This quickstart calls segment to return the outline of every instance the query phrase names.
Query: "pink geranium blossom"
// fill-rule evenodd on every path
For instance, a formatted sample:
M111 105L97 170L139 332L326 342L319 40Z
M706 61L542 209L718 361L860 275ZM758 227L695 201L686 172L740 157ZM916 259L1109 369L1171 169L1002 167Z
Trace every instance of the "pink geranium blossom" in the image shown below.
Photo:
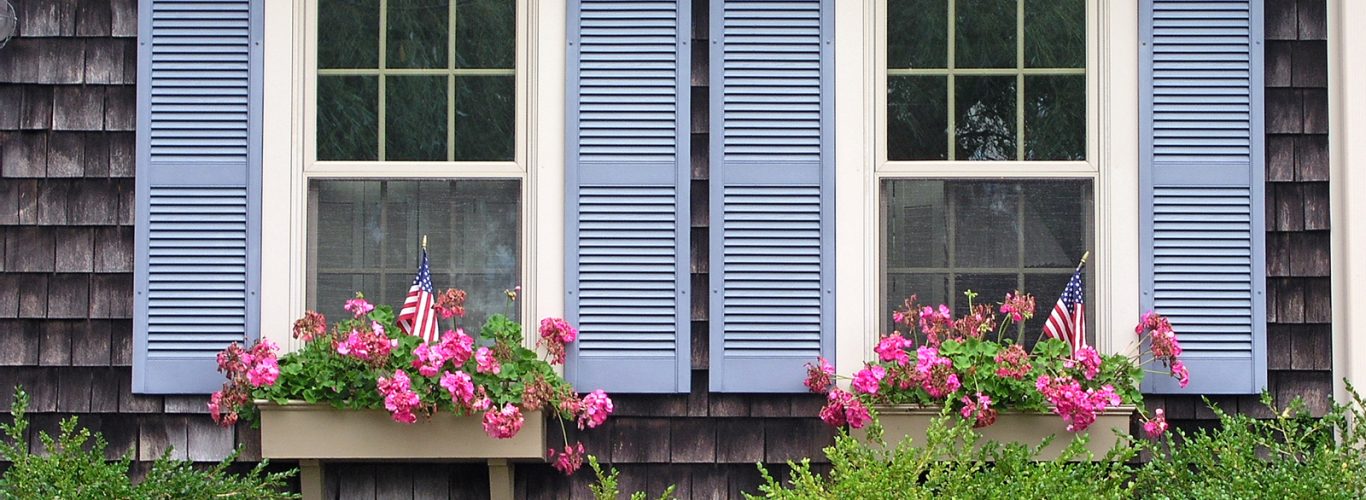
M447 371L443 373L438 385L447 390L454 404L458 407L468 409L473 408L476 400L476 389L471 376L462 371L451 372Z
M822 357L818 357L818 364L814 365L810 363L806 364L807 372L807 376L803 384L813 393L824 393L832 385L835 372L834 368L826 358Z
M441 338L439 346L443 357L458 366L464 365L474 352L474 339L465 333L462 327L457 329L446 331Z
M583 444L579 442L574 445L566 444L564 451L558 451L554 449L548 450L548 458L553 461L553 467L566 475L571 475L581 467L584 461L585 451Z
M414 359L411 364L423 377L431 377L439 373L446 359L442 350L438 344L428 343L417 346L413 351Z
M922 386L931 396L937 399L946 397L955 392L961 387L960 379L954 371L953 363L951 359L940 355L938 349L928 346L921 346L917 352L917 359L916 372Z
M1095 422L1097 414L1104 411L1107 406L1117 406L1122 401L1112 386L1106 385L1098 389L1085 389L1076 381L1068 377L1052 378L1044 374L1036 380L1036 386L1054 408L1054 412L1062 417L1067 424L1068 431L1073 432L1083 431Z
M508 403L500 409L491 409L484 414L483 421L483 427L487 435L496 439L507 439L515 436L520 430L524 422L524 418L519 408L515 405Z
M544 346L551 358L552 364L564 364L567 344L574 342L579 332L563 318L546 318L541 321L539 329L540 337L537 342L537 346Z
M907 365L910 361L909 355L906 349L912 346L913 342L905 338L899 333L895 333L882 339L874 349L879 356L880 361L891 362L895 361L899 365Z
M416 423L416 416L414 411L420 407L421 402L418 394L412 390L410 378L403 370L396 370L392 377L379 377L377 381L377 389L383 397L385 408L391 413L391 417L394 421L402 423Z
M1085 346L1077 350L1074 354L1074 359L1065 362L1065 365L1068 369L1078 365L1082 366L1084 376L1086 380L1093 380L1099 373L1102 362L1102 359L1098 353L1093 347Z
M979 428L992 425L996 421L998 413L996 409L992 408L992 400L989 395L977 392L975 397L963 396L961 399L964 405L960 412L963 418L974 422L974 427Z
M871 416L865 405L853 394L836 388L827 395L827 403L820 412L820 418L828 424L835 427L849 426L856 429L867 425L871 420Z
M879 365L871 365L856 373L853 381L851 385L856 391L867 394L876 394L881 382L886 377L886 369Z
M481 347L475 352L475 357L477 365L477 371L480 373L491 373L498 374L501 370L501 366L499 362L493 354L492 350L486 347Z
M1023 380L1033 368L1029 360L1029 354L1023 347L1018 344L1012 344L1002 350L995 356L994 360L997 364L996 375L1004 378L1008 378L1016 380Z
M1014 322L1018 323L1032 318L1034 314L1036 306L1035 298L1031 294L1026 294L1018 290L1013 293L1006 293L1005 300L1000 307L1000 312L1009 316Z
M1151 418L1143 422L1143 427L1149 438L1157 438L1164 434L1169 428L1167 421L1165 419L1164 410L1160 408L1155 410L1155 415Z
M292 331L293 337L307 342L315 339L324 335L326 331L326 319L323 314L313 311L306 311L304 317L295 321Z
M358 295L354 298L347 300L344 306L345 310L354 314L354 317L359 318L369 313L374 310L374 305L365 300L363 296L356 294Z
M603 424L614 409L612 401L603 390L595 390L582 398L578 405L578 425L580 429L596 427Z

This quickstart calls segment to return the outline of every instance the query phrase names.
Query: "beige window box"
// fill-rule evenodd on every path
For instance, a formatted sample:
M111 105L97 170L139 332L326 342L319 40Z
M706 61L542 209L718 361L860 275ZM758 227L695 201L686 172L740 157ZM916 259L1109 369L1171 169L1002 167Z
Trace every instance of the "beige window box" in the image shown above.
M305 499L322 499L323 461L487 461L490 468L490 497L497 499L512 499L513 468L509 461L545 461L546 451L546 420L542 411L526 412L524 426L514 438L494 439L484 433L481 415L457 416L451 413L440 413L412 424L394 423L386 411L337 409L330 406L295 402L279 405L265 401L256 401L260 414L261 448L263 458L300 460L302 493Z
M1066 424L1058 415L1051 413L1002 411L993 425L975 430L983 436L981 442L993 441L1006 444L1019 443L1032 447L1039 445L1046 437L1053 436L1053 441L1040 452L1039 460L1053 460L1070 444L1074 434L1066 430ZM909 436L914 446L922 446L926 441L926 432L931 421L940 415L941 409L937 407L908 405L904 406L874 406L884 430L884 441L892 448ZM1118 444L1122 436L1128 435L1130 420L1136 409L1129 406L1108 409L1097 416L1097 420L1084 433L1089 434L1089 440L1086 446L1096 458L1101 458ZM854 434L860 438L866 437L866 430L855 430Z

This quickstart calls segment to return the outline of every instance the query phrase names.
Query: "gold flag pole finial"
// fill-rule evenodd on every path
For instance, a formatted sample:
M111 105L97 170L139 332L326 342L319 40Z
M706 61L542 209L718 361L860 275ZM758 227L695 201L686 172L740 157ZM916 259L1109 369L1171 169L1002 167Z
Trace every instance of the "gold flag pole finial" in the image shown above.
M424 234L421 239L421 248L424 252L427 248L427 235Z
M1083 255L1079 264L1077 267L1078 271L1079 270L1084 266L1089 256L1089 251L1086 251Z

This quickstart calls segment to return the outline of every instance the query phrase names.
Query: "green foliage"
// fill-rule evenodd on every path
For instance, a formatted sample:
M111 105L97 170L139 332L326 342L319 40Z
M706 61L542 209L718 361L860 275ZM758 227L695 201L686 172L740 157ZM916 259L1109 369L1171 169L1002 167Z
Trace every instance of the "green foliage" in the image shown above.
M617 500L620 495L618 480L619 471L614 468L604 471L596 457L588 454L587 460L598 480L588 486L595 500ZM657 498L665 500L674 498L675 485L671 485ZM648 498L646 493L638 491L629 495L630 500L644 500Z
M41 432L37 437L46 453L41 455L30 452L29 423L26 414L29 398L23 390L17 388L12 408L13 424L0 424L6 439L0 443L0 457L12 464L0 479L0 498L64 498L87 499L110 498L169 499L206 499L230 497L260 499L286 499L299 497L285 492L285 480L296 472L266 473L264 461L246 475L235 475L226 470L237 456L236 452L216 465L206 469L200 469L185 461L172 460L165 455L158 459L142 483L133 484L128 475L131 459L128 455L112 462L105 459L107 443L102 436L80 426L76 417L62 420L57 438Z
M1268 394L1261 398L1275 416L1261 421L1245 415L1230 415L1211 405L1219 418L1219 426L1190 433L1179 431L1157 442L1124 442L1100 461L1069 461L1073 458L1089 458L1082 436L1075 439L1057 460L1035 461L1046 443L1030 448L1017 444L980 443L970 424L945 412L928 430L926 443L902 442L890 451L882 444L880 426L872 424L867 443L843 433L824 451L833 468L828 475L813 474L809 462L789 463L794 472L782 483L761 467L765 482L759 489L760 497L787 499L884 498L911 499L946 498L1110 498L1195 499L1294 498L1335 499L1366 498L1366 405L1354 392L1349 406L1334 405L1328 414L1317 419L1308 415L1300 399L1277 409ZM1133 461L1140 451L1148 451L1152 457L1144 463Z

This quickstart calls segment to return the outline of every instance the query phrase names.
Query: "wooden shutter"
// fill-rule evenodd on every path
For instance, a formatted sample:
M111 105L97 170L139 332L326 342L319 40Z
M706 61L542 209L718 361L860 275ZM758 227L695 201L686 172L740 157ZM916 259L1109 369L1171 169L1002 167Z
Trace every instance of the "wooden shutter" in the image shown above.
M1169 316L1186 351L1183 357L1191 372L1191 386L1182 391L1170 377L1150 376L1144 383L1144 391L1157 393L1246 394L1261 391L1266 385L1265 290L1262 2L1242 0L1179 1L1144 0L1141 18L1143 40L1141 66L1141 242L1142 307Z
M711 151L710 242L711 275L710 386L716 392L802 392L803 364L833 355L833 147L832 134L833 2L829 0L711 0Z
M142 0L139 4L138 93L134 363L133 390L143 393L208 393L218 388L224 379L216 371L215 354L232 342L246 343L257 337L258 321L259 258L261 51L261 0Z
M579 327L581 334L570 353L566 374L578 386L620 392L685 392L689 390L689 129L689 8L686 0L570 1L567 131L566 307L568 319Z

